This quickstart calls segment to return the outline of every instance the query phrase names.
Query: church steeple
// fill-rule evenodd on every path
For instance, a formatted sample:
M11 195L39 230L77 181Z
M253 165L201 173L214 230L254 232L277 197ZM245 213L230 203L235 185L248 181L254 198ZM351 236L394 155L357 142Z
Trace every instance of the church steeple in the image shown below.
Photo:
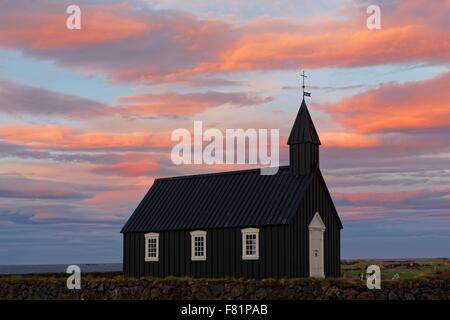
M289 145L290 160L290 171L295 176L308 174L318 166L319 166L319 146L321 143L307 108L304 98L303 98L301 106L291 131L287 144Z
M312 120L307 108L305 100L303 98L300 109L298 113L290 134L288 141L289 146L290 145L309 142L311 143L320 145L321 143L319 137L315 128Z

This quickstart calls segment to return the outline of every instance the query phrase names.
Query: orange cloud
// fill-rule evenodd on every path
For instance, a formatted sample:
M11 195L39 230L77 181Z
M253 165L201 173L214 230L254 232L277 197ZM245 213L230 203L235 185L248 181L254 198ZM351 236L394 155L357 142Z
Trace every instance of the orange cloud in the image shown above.
M384 84L378 88L344 99L333 105L321 106L324 110L330 113L341 125L361 133L369 133L412 130L422 130L450 126L450 92L447 87L450 82L450 71L430 80L398 84L394 83Z
M171 146L170 133L152 133L142 132L120 133L98 132L86 132L58 125L18 125L14 126L4 126L0 127L0 138L10 142L23 144L29 147L47 149L75 150L88 149L135 148L139 147L156 148L166 148Z
M134 183L127 185L121 186L121 189L112 191L103 191L95 193L92 197L81 200L80 203L88 205L94 205L101 208L106 211L116 211L118 207L127 206L131 202L134 206L143 197L148 189L153 183L153 179L147 179L145 184L136 186ZM129 210L129 208L124 208L124 211Z
M322 142L325 147L353 148L364 148L375 147L380 145L380 139L370 136L356 133L344 132L335 131L335 132L326 131L319 134Z
M202 20L181 11L158 11L142 6L138 10L126 4L104 5L83 5L85 17L83 30L68 30L64 27L66 14L46 12L65 9L47 4L42 5L45 10L23 12L17 8L10 10L0 25L0 46L20 49L35 57L55 60L60 64L84 70L98 70L119 81L149 81L155 84L180 83L189 83L189 78L200 79L204 76L214 73L260 70L291 69L300 66L310 68L337 67L350 67L419 61L427 61L433 63L446 63L450 61L450 43L448 39L448 19L441 12L448 12L449 2L443 1L430 6L429 1L420 0L411 5L405 1L393 2L389 9L384 11L381 30L367 30L365 10L360 6L348 7L346 18L334 19L319 17L299 23L283 19L266 18L238 25L218 20ZM417 18L419 13L427 18ZM421 4L424 13L418 10ZM21 25L16 21L25 21Z
M381 30L371 31L365 26L366 16L353 13L347 20L328 20L314 19L301 23L278 19L264 18L237 28L238 35L214 56L189 68L180 68L174 72L164 74L163 78L168 79L208 73L260 70L271 70L295 68L299 65L308 68L337 67L349 67L418 61L446 62L450 61L450 45L445 27L431 18L446 7L449 3L429 8L427 12L429 19L410 18L416 13L406 10L407 3L401 3L386 15ZM157 74L149 74L148 78L162 76Z
M41 9L11 10L2 17L0 32L0 45L8 47L24 47L36 49L67 49L81 46L94 45L101 42L115 41L139 35L151 31L152 27L150 23L142 20L133 15L128 4L124 3L108 4L107 8L96 5L83 4L81 12L81 30L70 30L66 28L66 20L69 15L65 13L66 5L57 6L43 3Z
M346 220L389 219L410 219L414 217L423 218L429 216L437 217L442 220L449 217L448 213L449 203L448 196L450 191L447 187L440 189L418 189L406 191L374 192L361 192L363 193L352 192L346 193L334 192L333 196L339 209L343 214Z
M398 209L416 208L417 209L421 208L430 210L437 209L441 209L448 210L448 196L450 192L450 188L443 188L439 189L419 189L404 191L376 192L350 192L346 193L338 192L332 193L339 204L347 205L347 206L351 205L375 208L386 207Z
M135 96L119 97L118 101L127 105L122 107L111 109L111 112L116 112L127 115L144 116L150 115L169 116L177 116L188 115L198 113L212 107L217 107L226 104L241 106L249 106L272 101L273 99L269 97L260 97L249 93L241 92L232 92L228 93L224 92L209 91L202 93L191 93L183 94L175 92L169 92L154 94L146 94Z
M426 192L425 190L411 190L413 191L390 192L372 192L350 193L334 193L337 199L341 200L345 200L351 202L371 202L379 201L380 203L393 202L397 202L405 200L417 198Z
M272 70L294 68L300 65L307 68L338 67L352 67L392 63L418 61L441 61L446 62L450 60L450 44L447 38L447 33L425 25L416 24L387 27L375 32L367 29L363 24L356 26L354 21L349 21L347 26L342 26L342 22L336 23L335 29L319 33L308 34L303 31L302 25L295 25L286 32L280 32L276 30L246 34L244 29L243 35L226 47L214 60L202 62L194 67L180 70L165 76L169 78L212 72L226 72L260 70Z
M130 177L135 176L143 176L151 174L156 172L159 168L157 162L152 159L143 159L139 160L133 160L126 162L121 162L116 164L108 165L104 165L98 166L93 169L93 172L103 174L122 176Z

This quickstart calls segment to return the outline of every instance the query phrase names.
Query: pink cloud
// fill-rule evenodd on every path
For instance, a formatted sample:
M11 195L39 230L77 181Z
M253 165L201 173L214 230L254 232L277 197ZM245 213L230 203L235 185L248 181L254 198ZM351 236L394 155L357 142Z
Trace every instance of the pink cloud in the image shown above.
M429 80L419 81L402 84L391 83L383 84L378 88L344 99L335 104L321 106L322 109L331 114L333 118L345 127L363 134L372 133L395 132L413 130L417 131L450 126L450 109L448 103L450 99L450 92L447 87L450 82L450 71Z
M119 97L118 102L126 105L122 107L111 109L111 112L116 112L123 115L144 116L152 115L159 116L180 116L193 114L202 112L209 108L217 107L226 104L241 106L250 106L270 102L274 98L266 97L260 97L254 94L241 92L233 92L229 93L212 91L201 93L188 93L184 94L175 92L168 92L152 94L146 94L134 96Z
M58 3L46 1L35 2L27 1L28 5L25 11L23 6L15 6L11 0L1 5L7 7L1 10L8 13L2 16L0 34L0 45L9 48L22 48L26 50L37 50L56 49L69 50L75 47L83 47L105 42L117 41L141 35L152 30L152 24L133 14L130 6L126 3L113 3L102 6L85 3L81 4L81 30L70 30L66 28L66 20L69 15L64 12L70 3L64 0Z
M328 20L319 17L301 23L287 20L266 18L237 25L219 20L201 20L193 15L179 11L159 11L143 6L138 10L129 5L123 4L110 5L98 4L85 5L87 32L69 31L57 26L64 23L65 16L59 13L63 6L46 3L42 4L43 10L36 10L23 26L17 26L18 17L23 12L11 2L7 2L8 16L14 17L1 22L0 46L18 49L34 57L53 60L61 65L91 72L103 73L118 81L141 81L155 83L189 82L189 78L198 79L212 74L245 71L291 69L300 66L310 68L335 67L351 67L419 61L427 61L433 63L447 63L450 59L450 45L447 39L448 19L442 14L450 9L448 1L431 5L425 0L418 0L412 5L404 1L392 2L387 10L383 10L383 26L381 30L373 31L367 29L365 24L366 16L360 6L347 7L347 18ZM427 19L417 19L417 9L422 6L426 8Z
M126 161L108 165L99 165L95 167L92 171L98 174L105 174L109 176L123 176L128 177L139 176L143 176L153 174L157 172L160 167L156 161L148 156L145 156L145 158L140 160L130 159Z
M71 200L77 200L90 197L90 194L78 190L69 184L45 179L32 179L17 175L1 175L0 186L0 198L36 199Z
M320 137L324 147L345 148L369 148L379 146L381 145L381 139L379 138L367 135L355 133L340 131L324 131L320 133Z
M137 132L123 133L101 132L87 132L59 125L13 125L8 126L0 126L0 139L15 143L23 144L29 147L44 149L62 150L117 149L137 148L141 147L152 148L166 148L172 145L170 138L170 133L159 133Z
M106 113L107 106L98 102L73 95L61 93L44 89L11 82L0 79L0 112L17 115L38 115L66 117L77 119L89 116L98 116Z
M449 218L449 199L450 189L446 188L440 189L418 189L406 191L374 192L334 192L333 195L339 210L346 220L373 220L384 219L397 220L430 217Z

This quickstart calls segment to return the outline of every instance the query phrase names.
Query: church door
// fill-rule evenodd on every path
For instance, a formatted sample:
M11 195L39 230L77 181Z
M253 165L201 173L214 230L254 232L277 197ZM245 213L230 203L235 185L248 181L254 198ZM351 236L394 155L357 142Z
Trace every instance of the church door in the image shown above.
M310 271L310 277L324 277L324 237L325 225L320 217L318 211L314 216L309 225L309 249Z

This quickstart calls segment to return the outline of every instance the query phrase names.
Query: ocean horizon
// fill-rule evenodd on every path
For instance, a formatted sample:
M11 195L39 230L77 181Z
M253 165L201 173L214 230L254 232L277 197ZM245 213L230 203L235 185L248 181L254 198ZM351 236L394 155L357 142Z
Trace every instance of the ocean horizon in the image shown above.
M80 268L82 273L85 272L122 272L123 268L121 263L92 263L78 264L75 263L71 264L47 264L25 265L0 265L0 275L13 274L24 274L47 273L66 273L67 267L71 265L78 265Z

